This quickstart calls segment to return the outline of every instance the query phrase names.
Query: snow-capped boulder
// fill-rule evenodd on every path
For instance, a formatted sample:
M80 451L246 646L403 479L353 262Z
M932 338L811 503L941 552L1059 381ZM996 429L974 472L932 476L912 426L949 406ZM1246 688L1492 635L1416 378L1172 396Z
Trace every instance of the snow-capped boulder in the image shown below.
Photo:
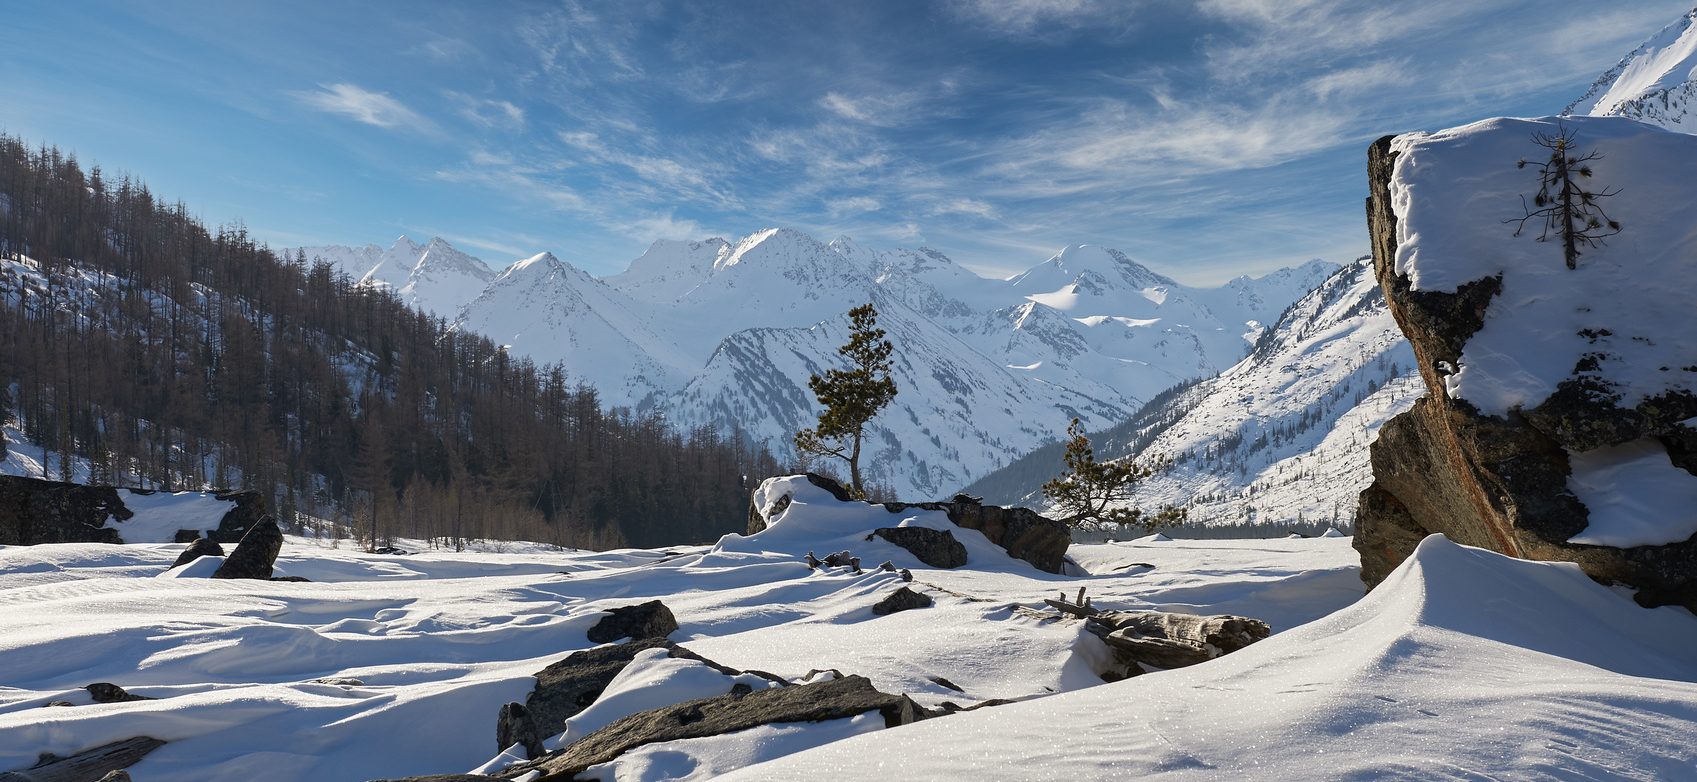
M1371 450L1375 483L1360 496L1355 540L1368 584L1381 580L1430 533L1525 559L1575 561L1594 579L1633 585L1646 605L1675 603L1697 608L1697 383L1697 321L1688 304L1697 293L1697 239L1688 221L1697 204L1697 138L1617 118L1489 120L1438 133L1380 139L1369 151L1369 220L1376 274L1398 324L1411 341L1428 395L1383 427ZM1585 248L1575 269L1566 268L1560 241L1540 242L1503 224L1522 215L1521 195L1538 190L1537 171L1517 168L1516 159L1535 157L1532 135L1572 132L1577 153L1600 152L1592 166L1598 189L1618 190L1606 210L1625 227L1598 246Z
M171 567L173 569L186 565L204 556L224 557L226 553L219 543L209 538L197 538L180 554Z

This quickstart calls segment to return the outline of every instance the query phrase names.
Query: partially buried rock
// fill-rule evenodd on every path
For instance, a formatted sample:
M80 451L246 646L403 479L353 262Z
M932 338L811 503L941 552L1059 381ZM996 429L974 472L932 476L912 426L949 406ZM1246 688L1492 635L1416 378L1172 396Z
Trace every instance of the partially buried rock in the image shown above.
M875 615L886 615L912 609L929 607L933 605L933 599L925 594L913 591L910 587L903 586L873 606L872 610Z
M144 736L139 736L88 749L67 757L44 754L34 766L16 771L0 773L0 782L107 782L130 779L122 770L134 764L167 742Z
M497 753L504 752L510 747L517 745L522 747L528 758L539 758L546 752L537 725L523 704L513 702L505 705L500 709L497 720Z
M609 761L630 750L643 745L727 734L769 724L812 722L848 718L875 711L883 716L886 727L899 726L927 716L910 698L878 692L864 676L849 676L824 682L754 691L743 695L730 694L649 710L618 720L540 762L516 767L508 771L519 775L540 770L539 782L572 779L588 767Z
M89 692L94 702L98 704L106 704L150 700L154 699L146 696L136 695L128 692L123 688L117 685L105 682L98 682L86 686L84 689Z
M628 638L633 639L664 638L678 629L678 623L670 610L659 599L644 603L610 609L607 616L602 619L588 631L588 639L595 643L609 643Z
M937 568L954 568L967 564L967 552L964 546L948 531L919 527L889 527L874 530L873 535L884 539L908 551L925 564Z
M256 524L243 536L233 552L213 575L213 578L230 579L252 579L267 580L272 577L274 564L282 546L283 536L274 519L267 517Z
M180 567L204 556L214 556L221 557L225 556L225 551L219 543L209 538L197 538L179 556L172 565L171 569Z

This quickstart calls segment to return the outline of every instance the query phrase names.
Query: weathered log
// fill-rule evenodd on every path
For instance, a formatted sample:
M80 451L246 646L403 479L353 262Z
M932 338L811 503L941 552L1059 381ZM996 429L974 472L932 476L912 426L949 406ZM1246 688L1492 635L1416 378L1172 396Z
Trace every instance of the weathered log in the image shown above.
M157 748L164 745L165 741L143 736L103 745L66 757L45 756L32 768L9 772L0 772L0 782L86 782L103 779L113 772L129 767Z

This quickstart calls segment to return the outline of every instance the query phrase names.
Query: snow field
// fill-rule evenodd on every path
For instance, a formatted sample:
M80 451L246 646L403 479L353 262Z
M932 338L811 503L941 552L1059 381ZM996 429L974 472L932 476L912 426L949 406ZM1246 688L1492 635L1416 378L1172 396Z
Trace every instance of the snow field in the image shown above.
M1086 585L1097 606L1155 606L1262 616L1282 630L1347 605L1361 594L1347 540L1241 541L1211 549L1176 542L1074 547L1089 577L1070 578L1037 571L970 531L957 530L972 560L958 571L929 570L902 549L864 536L879 526L938 525L937 513L896 514L861 504L844 504L802 481L788 510L758 536L727 536L717 545L663 551L367 554L324 548L311 539L289 537L277 568L311 584L159 577L181 546L77 544L0 548L0 769L28 767L42 751L65 754L140 734L171 741L131 769L138 780L353 780L498 767L494 717L503 703L525 699L536 671L589 643L584 635L607 608L661 597L681 622L672 639L721 664L799 680L818 668L868 676L884 692L907 693L924 705L977 703L990 698L1026 699L1100 685L1093 671L1106 649L1078 625L1031 614L1041 598ZM643 748L595 770L607 779L701 778L876 728L882 719L785 726ZM657 658L632 667L570 729L574 732L651 705L730 686L730 680L697 664ZM869 606L903 584L896 574L873 570L884 558L915 573L912 587L935 598L936 606L875 618ZM159 700L46 708L50 700L90 703L81 686L106 680ZM862 557L866 573L806 568L799 556L844 548Z

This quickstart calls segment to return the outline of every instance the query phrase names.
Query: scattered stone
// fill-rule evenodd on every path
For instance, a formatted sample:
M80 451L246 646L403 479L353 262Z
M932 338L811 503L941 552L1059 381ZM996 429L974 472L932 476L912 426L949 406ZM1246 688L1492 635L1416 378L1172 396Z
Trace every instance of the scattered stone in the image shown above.
M155 698L131 694L120 686L105 682L98 682L86 686L84 689L89 692L94 702L98 704L105 704L151 700Z
M897 571L892 561L886 560L878 566L877 570L893 573Z
M609 613L588 631L589 641L600 644L614 642L627 638L632 639L665 638L678 629L678 624L670 610L659 599L640 604L609 609Z
M196 538L177 558L170 569L174 569L187 564L203 556L216 556L221 557L225 556L225 551L219 543L209 538Z
M241 539L235 549L211 577L223 579L248 579L267 580L272 577L274 563L283 543L283 536L274 519L267 517L254 525Z
M76 705L70 701L60 700L55 700L43 704L43 707L71 707Z
M905 568L898 571L899 578L904 582L912 582L913 578L911 571Z
M908 551L927 565L936 568L954 568L967 564L967 550L949 531L918 527L887 527L876 529L868 539L874 536L882 538Z
M351 677L322 677L310 681L313 683L349 687L360 687L364 686L364 682L360 679Z
M905 586L898 589L872 607L873 614L881 616L912 609L929 607L933 605L933 599L929 596L915 591Z
M35 765L29 768L10 772L0 772L0 782L86 782L90 780L109 782L112 774L133 765L158 747L165 745L165 741L143 736L106 744L66 757L43 754ZM127 775L116 779L129 779Z
M401 548L392 546L384 546L373 549L370 553L374 554L403 556L410 555L411 552Z
M538 727L524 705L515 702L506 704L500 709L497 720L497 742L496 755L515 745L521 746L528 759L539 758L546 754Z
M960 687L945 677L932 675L926 677L932 682L953 691L965 694L965 690Z
M277 582L300 583L311 583L310 579L300 576L271 576L268 581Z

